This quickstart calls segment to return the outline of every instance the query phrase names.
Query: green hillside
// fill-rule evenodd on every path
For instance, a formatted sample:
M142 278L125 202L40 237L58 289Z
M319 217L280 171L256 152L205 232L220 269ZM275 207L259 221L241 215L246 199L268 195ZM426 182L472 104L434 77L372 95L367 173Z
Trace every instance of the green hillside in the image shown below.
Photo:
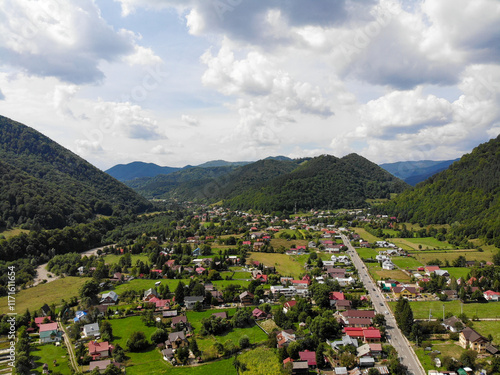
M254 187L233 198L228 199L224 202L231 208L246 209L251 208L261 210L266 212L299 209L323 208L327 209L363 207L367 206L366 199L387 198L393 193L400 193L409 186L375 164L356 154L351 154L340 159L330 155L323 155L303 162L291 172L279 176L269 181L266 185L259 187Z
M477 147L469 154L465 155L446 170L417 185L415 189L405 192L392 201L377 210L397 215L400 220L413 223L430 224L452 224L452 231L457 236L467 238L474 238L481 237L500 248L500 136L494 139Z
M106 215L143 212L151 206L149 202L124 185L42 134L31 128L0 115L0 154L2 178L0 194L0 226L11 226L24 224L30 227L55 228L76 223L85 222L99 214Z

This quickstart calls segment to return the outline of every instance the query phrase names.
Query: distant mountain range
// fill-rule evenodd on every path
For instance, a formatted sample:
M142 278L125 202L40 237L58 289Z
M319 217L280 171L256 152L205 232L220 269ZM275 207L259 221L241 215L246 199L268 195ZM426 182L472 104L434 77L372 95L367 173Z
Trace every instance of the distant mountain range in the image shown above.
M181 201L195 201L208 203L221 202L228 207L236 209L255 209L266 212L300 209L321 208L362 207L367 206L367 199L388 198L391 193L398 193L410 187L375 164L356 154L352 154L342 158L326 155L314 158L294 159L279 157L268 158L240 166L233 164L215 167L192 167L165 175L139 178L125 183L147 198L157 198Z
M426 160L420 161L409 161L381 164L380 166L395 176L403 180L414 187L416 184L425 180L433 175L446 169L453 163L460 159L453 159L455 160L437 161Z
M229 162L222 160L214 160L195 166L187 165L181 168L175 167L165 167L159 166L153 163L133 162L126 164L119 164L105 171L113 177L123 182L145 177L154 177L160 175L167 175L179 171L192 168L205 168L235 166L242 166L253 163L249 161L235 162ZM428 160L420 161L409 161L380 164L379 166L395 176L413 186L439 172L448 168L451 164L459 159L454 160L440 161L432 161ZM278 156L274 157L269 157L263 160L291 161L293 159L283 156Z
M76 223L85 222L99 215L115 215L144 212L153 205L134 191L37 131L27 126L0 115L0 170L2 178L0 180L0 227L20 225L26 225L31 228L59 228Z

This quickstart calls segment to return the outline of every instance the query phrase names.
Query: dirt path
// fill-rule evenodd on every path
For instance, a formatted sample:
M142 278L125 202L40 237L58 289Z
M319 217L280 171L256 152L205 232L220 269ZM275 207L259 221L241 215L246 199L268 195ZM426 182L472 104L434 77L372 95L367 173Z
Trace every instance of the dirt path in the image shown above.
M39 284L45 279L47 283L58 279L60 277L50 273L53 277L49 277L49 272L47 271L47 267L48 263L44 263L46 264L39 265L36 270L37 272L35 279L34 277L34 282L33 286L35 286ZM101 250L105 247L110 246L115 246L113 245L107 245L100 247L91 249L81 253L82 258L84 256L97 255L97 252L100 248Z

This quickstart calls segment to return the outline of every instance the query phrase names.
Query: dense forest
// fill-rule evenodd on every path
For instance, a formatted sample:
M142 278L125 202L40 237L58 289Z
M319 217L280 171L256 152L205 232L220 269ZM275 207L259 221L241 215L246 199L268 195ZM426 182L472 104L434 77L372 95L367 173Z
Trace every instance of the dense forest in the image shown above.
M0 116L0 170L2 177L0 195L0 227L9 227L19 225L34 229L41 228L56 228L87 221L99 215L113 215L142 212L152 207L150 203L132 190L63 147L33 129L4 117Z
M368 160L356 154L351 154L340 159L329 155L320 156L304 162L293 171L275 178L263 187L257 187L249 189L236 197L225 200L225 204L234 209L252 208L266 212L300 209L322 208L329 209L363 207L368 206L366 199L389 198L391 193L399 193L409 187L408 185Z
M281 159L269 158L238 167L195 168L149 179L138 179L128 182L129 186L145 196L183 201L214 202L224 201L224 204L233 209L254 209L265 212L299 209L324 208L340 208L367 207L366 199L388 198L391 193L398 193L409 187L408 185L368 160L352 153L341 159L327 155L314 158L296 159Z
M375 208L375 212L395 214L400 221L425 224L451 224L453 233L468 238L482 237L488 242L500 247L500 136L477 147L469 154L465 155L446 170L417 185L415 189L404 192L386 205Z

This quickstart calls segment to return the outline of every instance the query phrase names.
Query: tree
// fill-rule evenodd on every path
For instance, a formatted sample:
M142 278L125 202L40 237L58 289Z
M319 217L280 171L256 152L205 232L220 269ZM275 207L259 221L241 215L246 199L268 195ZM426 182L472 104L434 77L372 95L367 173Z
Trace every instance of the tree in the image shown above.
M243 328L250 324L252 321L252 315L249 309L238 309L231 320L233 327Z
M463 352L462 353L460 357L460 362L461 362L463 366L469 367L474 369L475 367L477 357L478 353L476 351L472 350L467 350Z
M295 341L290 343L287 349L289 356L293 359L297 359L299 358L299 354L298 354L301 349L301 345L297 342Z
M181 281L179 281L175 291L175 299L176 303L181 304L184 302L185 292L185 284Z
M239 340L239 345L241 349L244 349L250 346L250 340L248 336L247 335L243 335Z
M142 312L141 317L141 319L144 323L145 325L150 326L154 325L155 320L154 319L154 314L152 310L150 309L146 309Z
M340 356L340 365L343 367L351 368L355 366L356 362L356 358L357 359L355 355L347 352L343 352Z
M115 360L115 361L120 363L124 361L125 361L126 358L125 353L122 347L118 344L116 344L114 349L112 353L113 353L113 357Z
M149 346L149 343L146 338L144 333L140 331L136 331L132 333L130 337L127 341L127 345L128 349L132 352L138 352L145 349Z
M101 320L100 327L101 337L103 340L104 341L111 341L113 340L113 336L112 327L108 320L103 320L102 322Z
M82 300L82 301L85 305L89 306L96 303L97 301L97 295L99 291L99 286L98 282L94 279L91 279L86 282L82 286L80 290L80 296Z
M325 340L325 339L337 336L340 330L339 325L336 320L330 319L325 318L321 316L316 316L312 321L310 327L310 331L314 334L318 336L321 340Z
M316 349L316 356L315 356L318 368L323 368L326 366L326 362L324 356L325 349L325 345L324 343L320 343Z
M194 337L190 340L189 347L189 348L193 354L193 355L197 357L201 355L201 351L200 351L196 340Z
M368 372L368 375L380 375L380 373L378 369L374 368L370 368Z
M159 344L165 342L168 337L168 332L161 328L159 328L154 332L152 333L150 339L152 343Z
M176 357L176 358L179 363L186 364L189 358L189 348L187 347L180 347L182 348L178 348L175 353Z

